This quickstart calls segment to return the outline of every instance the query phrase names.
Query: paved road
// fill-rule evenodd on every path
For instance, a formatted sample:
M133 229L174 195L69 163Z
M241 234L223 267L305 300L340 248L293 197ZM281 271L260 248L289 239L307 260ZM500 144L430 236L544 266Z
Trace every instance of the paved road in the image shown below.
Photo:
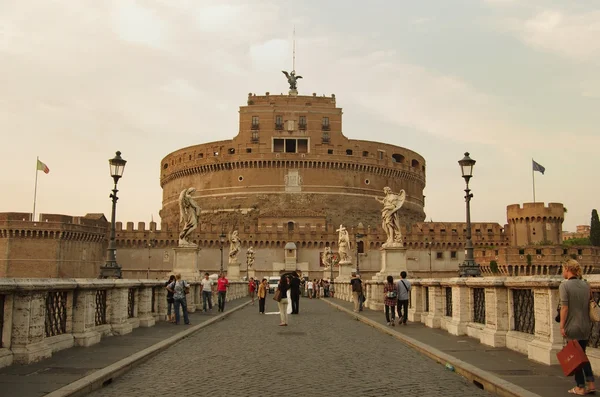
M293 316L288 327L278 327L279 315L258 315L258 306L248 306L216 324L211 325L173 346L167 351L132 370L104 388L92 393L91 397L154 396L181 395L248 396L252 395L273 396L305 395L310 396L396 396L400 395L431 396L491 396L464 379L391 337L363 324L317 300L302 299L300 315ZM276 310L275 302L267 301L267 312Z

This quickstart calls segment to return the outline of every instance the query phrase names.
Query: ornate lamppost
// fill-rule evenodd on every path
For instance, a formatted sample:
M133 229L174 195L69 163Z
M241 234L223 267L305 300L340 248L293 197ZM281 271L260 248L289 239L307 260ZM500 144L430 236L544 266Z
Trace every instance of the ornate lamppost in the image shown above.
M121 156L121 152L117 151L115 157L109 160L110 173L114 181L114 187L110 196L109 196L112 200L111 228L110 233L110 237L107 252L107 258L104 266L101 266L100 271L100 278L122 278L121 267L117 264L116 257L115 227L116 215L116 204L118 199L117 194L118 191L117 186L118 180L122 177L126 161Z
M366 235L360 233L356 233L358 234L355 234L356 242L356 260L357 258L356 267L356 272L357 276L360 276L359 259L359 243L358 239L362 238Z
M222 231L220 235L219 234L220 248L221 259L220 266L220 275L223 274L223 250L224 244L226 240L226 236Z
M459 277L475 277L482 276L479 267L475 262L473 254L473 249L471 229L470 201L473 196L469 187L469 183L470 179L473 175L473 169L476 161L470 158L467 151L464 158L458 162L461 168L462 176L465 180L466 184L465 194L466 208L466 223L467 221L466 229L465 254L465 259L462 264L459 265Z

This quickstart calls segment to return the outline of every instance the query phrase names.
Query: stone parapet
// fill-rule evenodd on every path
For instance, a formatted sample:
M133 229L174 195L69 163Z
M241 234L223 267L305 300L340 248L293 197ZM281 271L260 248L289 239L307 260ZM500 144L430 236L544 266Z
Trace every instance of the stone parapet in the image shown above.
M0 367L16 364L28 364L50 357L53 353L74 346L90 346L99 342L102 337L127 334L137 327L152 327L157 321L166 320L166 291L164 282L149 280L58 279L5 279L0 279L0 305L3 305L3 318L0 322ZM202 307L200 296L201 287L198 281L190 281L190 293L186 296L189 311L194 312ZM230 282L227 299L229 301L247 296L247 282ZM213 298L216 302L216 291Z
M556 353L561 350L563 345L558 323L554 319L556 315L559 298L558 289L563 279L557 276L551 277L533 276L535 277L491 277L469 278L417 279L408 280L412 283L408 315L409 321L422 323L431 328L441 328L454 335L467 335L477 339L483 344L495 347L504 347L527 355L529 359L549 365L557 364ZM366 281L366 307L375 310L383 310L383 281ZM588 348L588 355L593 367L600 368L600 326L594 325ZM585 277L594 291L600 291L600 275L592 275ZM347 300L345 293L338 296L337 291L335 297Z

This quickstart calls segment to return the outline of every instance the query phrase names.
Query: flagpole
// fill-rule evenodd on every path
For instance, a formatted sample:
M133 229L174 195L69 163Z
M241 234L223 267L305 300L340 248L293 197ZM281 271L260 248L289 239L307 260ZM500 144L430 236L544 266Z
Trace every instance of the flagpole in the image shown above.
M35 182L34 195L33 210L32 217L31 221L35 221L36 202L37 190L38 171L38 167L39 157L40 156L36 157L36 171Z
M533 157L532 159L532 172L533 190L533 200L534 204L536 202L535 193L535 171L533 165Z

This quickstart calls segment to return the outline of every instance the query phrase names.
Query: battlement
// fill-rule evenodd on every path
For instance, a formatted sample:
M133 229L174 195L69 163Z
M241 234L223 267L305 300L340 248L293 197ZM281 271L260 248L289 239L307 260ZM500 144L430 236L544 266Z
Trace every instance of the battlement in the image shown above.
M295 95L297 96L283 94L277 95L271 95L270 92L266 92L265 95L257 95L254 93L248 93L248 106L269 106L280 103L285 105L308 106L316 105L334 108L336 107L335 93L330 96L323 95L318 97L317 93L313 93L312 96L304 95Z
M564 205L561 203L550 203L546 206L544 202L538 203L523 203L523 205L517 204L507 205L507 220L512 221L523 220L532 221L536 220L541 221L550 218L560 219L561 223L564 218Z

